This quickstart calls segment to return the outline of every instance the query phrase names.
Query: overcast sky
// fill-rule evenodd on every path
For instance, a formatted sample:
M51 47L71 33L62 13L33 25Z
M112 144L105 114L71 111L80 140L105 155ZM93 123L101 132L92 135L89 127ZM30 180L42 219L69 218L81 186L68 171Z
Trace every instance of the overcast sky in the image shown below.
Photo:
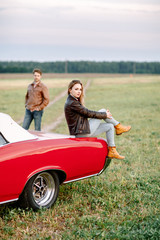
M160 0L93 0L4 0L0 0L0 61L6 60L35 61L75 60L117 61L123 60L124 61L130 60L137 61L160 61Z

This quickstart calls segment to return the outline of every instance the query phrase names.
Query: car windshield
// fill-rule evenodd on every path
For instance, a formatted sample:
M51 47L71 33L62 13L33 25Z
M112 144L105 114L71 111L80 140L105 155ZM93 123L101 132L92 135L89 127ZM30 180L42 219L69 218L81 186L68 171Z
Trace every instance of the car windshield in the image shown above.
M1 132L0 134L0 146L3 145L7 144L8 142L7 141L2 134Z
M28 140L32 139L36 139L37 137L30 133L26 130L24 129L13 120L9 115L2 113L0 113L0 145L3 145L7 143L11 143L15 142Z

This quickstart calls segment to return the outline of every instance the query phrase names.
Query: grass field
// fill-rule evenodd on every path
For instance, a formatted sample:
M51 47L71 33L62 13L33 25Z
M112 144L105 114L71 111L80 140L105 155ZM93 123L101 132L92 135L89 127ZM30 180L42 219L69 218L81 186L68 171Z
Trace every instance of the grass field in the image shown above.
M88 79L92 80L89 88L86 93L86 98L85 105L90 109L97 110L101 108L109 108L115 118L125 124L131 124L132 128L130 132L119 136L115 136L115 140L119 153L126 156L124 161L117 160L113 160L107 170L100 176L61 186L59 196L55 205L50 210L41 210L37 212L30 210L24 210L13 204L0 206L0 239L35 239L39 240L58 239L82 239L87 240L96 239L108 240L112 239L117 240L160 240L160 199L159 195L160 189L160 109L160 76L144 75L133 76L125 75L86 75L46 75L44 81L49 88L50 92L50 98L52 99L66 88L69 82L74 78L81 79L84 85ZM24 97L27 86L30 82L29 76L8 76L0 76L0 102L1 100L0 112L4 112L10 114L16 122L24 116ZM60 101L45 110L43 118L43 125L52 123L63 111L65 96ZM69 133L64 119L54 131L58 133Z

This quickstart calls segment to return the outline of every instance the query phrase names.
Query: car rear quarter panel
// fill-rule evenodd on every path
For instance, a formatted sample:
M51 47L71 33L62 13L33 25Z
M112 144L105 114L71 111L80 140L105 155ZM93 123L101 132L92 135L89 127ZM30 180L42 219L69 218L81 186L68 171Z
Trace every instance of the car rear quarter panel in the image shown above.
M18 198L28 180L35 174L42 171L47 170L63 170L66 174L66 181L74 180L75 179L80 178L100 172L103 168L108 151L106 142L102 139L92 138L66 138L62 139L53 139L41 140L39 139L26 141L24 142L19 142L6 145L0 148L1 155L0 162L0 189L1 187L0 196L0 202Z

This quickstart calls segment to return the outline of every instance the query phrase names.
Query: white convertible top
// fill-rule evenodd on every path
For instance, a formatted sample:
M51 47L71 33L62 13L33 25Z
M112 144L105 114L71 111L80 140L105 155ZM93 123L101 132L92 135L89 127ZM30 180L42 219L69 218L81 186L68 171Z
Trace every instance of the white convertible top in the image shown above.
M26 130L24 129L13 120L8 114L0 113L0 132L4 137L7 141L11 143L21 141L33 139L36 139L37 137L31 134Z

